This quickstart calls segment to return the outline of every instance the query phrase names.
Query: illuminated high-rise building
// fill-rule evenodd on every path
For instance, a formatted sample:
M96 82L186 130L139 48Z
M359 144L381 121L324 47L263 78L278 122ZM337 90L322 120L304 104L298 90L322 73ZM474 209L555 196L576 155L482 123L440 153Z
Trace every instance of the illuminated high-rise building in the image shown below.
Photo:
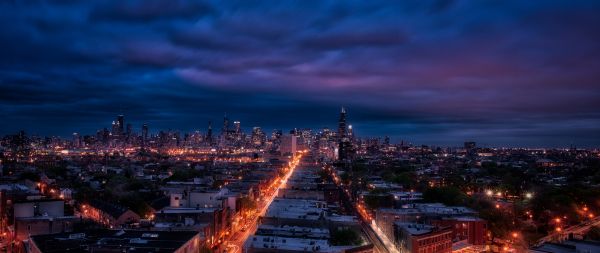
M348 136L351 140L352 139L354 134L353 133L353 126L351 125L348 126L348 132L347 130Z
M129 123L128 122L126 129L126 136L129 137L131 136L132 132L132 125Z
M118 135L119 127L117 122L116 121L112 121L111 128L111 132L109 132L113 135Z
M81 138L79 134L77 133L73 133L73 146L76 148L80 148L81 146Z
M226 135L229 130L229 120L227 116L227 114L225 114L223 122L222 133L220 134L225 135Z
M236 134L240 134L241 132L241 122L239 121L234 121L234 129Z
M341 109L338 127L338 136L339 140L341 140L347 136L346 114L346 111L344 107L341 108Z
M273 129L271 136L271 139L274 140L279 140L282 135L282 130L278 129Z
M346 121L346 111L344 107L342 107L340 114L338 129L338 160L348 160L352 159L353 147L351 142L348 136L348 129Z
M148 140L148 133L149 129L147 124L143 124L142 127L142 141L143 145L146 145Z
M210 120L208 123L208 127L206 137L206 142L209 144L207 145L212 145L213 143L212 125L212 123Z
M251 138L253 145L257 146L261 146L264 144L266 137L264 132L263 132L261 127L254 127L252 133Z
M118 115L117 120L118 131L118 135L120 135L124 134L124 115Z
M282 155L294 155L297 150L297 136L295 135L289 134L291 135L283 135L281 138L281 142L280 151Z

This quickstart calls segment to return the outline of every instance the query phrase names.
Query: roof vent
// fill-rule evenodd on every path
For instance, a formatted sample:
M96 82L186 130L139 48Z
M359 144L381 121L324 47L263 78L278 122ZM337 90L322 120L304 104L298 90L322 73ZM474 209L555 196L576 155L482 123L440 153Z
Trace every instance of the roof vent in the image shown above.
M134 244L145 244L149 241L139 238L133 238L131 239L130 239L129 243Z
M159 236L159 234L153 233L143 233L141 237L144 238L158 238Z
M85 238L86 234L84 233L78 233L74 234L71 234L69 235L69 239L81 239Z

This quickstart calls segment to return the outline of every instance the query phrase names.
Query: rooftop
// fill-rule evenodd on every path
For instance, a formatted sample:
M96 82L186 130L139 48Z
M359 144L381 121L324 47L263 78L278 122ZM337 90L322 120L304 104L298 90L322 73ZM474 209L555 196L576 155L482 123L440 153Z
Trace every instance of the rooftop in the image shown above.
M293 226L286 226L288 225L281 226L277 226L271 225L263 224L258 227L256 234L261 235L266 235L288 237L300 237L313 238L328 239L330 235L329 229L323 228L316 228Z
M164 231L100 230L92 230L85 233L65 233L49 235L39 235L30 237L32 241L43 253L64 252L88 252L96 249L127 250L127 252L173 252L195 237L199 233L192 231L172 231L168 232Z
M255 236L250 236L246 242L244 247L252 248L265 249L271 249L288 250L301 251L324 252L331 252L331 247L327 240L311 239L296 238L292 238L273 236L269 236L253 235Z
M102 211L110 215L115 218L119 217L123 214L128 211L128 209L120 205L99 200L90 200L88 204L93 207Z
M210 213L215 211L219 209L217 208L206 207L198 208L181 208L183 207L175 208L167 207L160 210L161 211L157 211L154 213L161 214L167 214L194 213Z
M435 228L435 226L428 225L422 224L412 223L398 222L394 222L394 223L397 227L402 229L411 235L421 235L426 234L432 232Z

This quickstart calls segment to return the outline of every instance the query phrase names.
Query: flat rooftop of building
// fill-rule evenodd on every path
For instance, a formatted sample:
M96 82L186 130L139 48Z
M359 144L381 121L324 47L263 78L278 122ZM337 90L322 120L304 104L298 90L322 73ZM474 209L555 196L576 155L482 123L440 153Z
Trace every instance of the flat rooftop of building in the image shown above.
M157 214L180 214L201 213L210 213L215 211L219 209L217 208L208 207L192 208L188 208L178 207L180 208L174 207L176 208L170 207L166 207L154 213Z
M446 206L442 204L438 203L420 203L418 204L413 204L413 207L418 209L422 212L426 214L452 215L462 215L477 214L477 212L469 208L461 206Z
M464 222L472 221L470 222L475 221L482 221L484 220L478 217L472 216L461 216L459 217L453 217L452 219L459 221L466 221Z
M31 237L32 242L39 248L42 253L67 252L89 252L92 247L96 249L125 250L128 252L174 252L190 240L194 239L198 232L192 231L158 231L108 230L104 229L102 230L91 230L84 233L66 233L47 235L39 235Z
M330 221L343 222L358 222L358 218L356 216L344 215L331 215L333 216L329 216L328 218Z
M310 207L299 207L295 206L287 207L272 207L271 205L264 216L265 217L282 218L295 219L299 219L318 220L324 212L324 210L320 208Z
M413 198L422 197L423 193L419 192L401 191L391 191L390 194L392 194L392 195L404 198L412 197Z
M256 234L259 235L270 235L288 237L297 237L306 236L310 238L320 238L325 239L329 238L330 234L329 229L323 228L302 227L298 226L289 226L287 225L279 226L263 224L258 227Z
M419 210L420 209L412 208L401 208L397 209L389 208L380 208L382 209L377 209L376 213L387 213L403 215L409 214L413 214L417 215L421 213Z
M325 232L329 233L329 229L325 228L304 227L300 226L281 225L281 226L262 224L257 228L262 229L285 230L296 231L307 231L321 233L325 233Z
M288 250L292 251L319 252L331 252L332 250L327 240L314 239L294 238L274 236L269 236L253 235L248 238L244 246L245 248L266 249Z
M544 243L544 244L531 250L530 251L530 252L537 253L575 253L576 251L576 247L572 245L559 244L553 243Z
M204 228L211 225L208 223L202 223L190 225L186 225L182 222L156 222L152 228L152 231L199 231L199 235L204 238L204 233L202 228Z
M33 217L16 217L15 220L26 221L42 221L44 220L53 221L68 220L72 220L81 219L77 216L35 216Z
M400 228L401 228L409 233L409 234L414 235L421 235L426 234L432 232L435 228L435 226L414 223L398 222L394 222L394 224Z
M275 198L271 204L271 206L289 206L289 207L293 206L297 206L301 207L303 206L308 207L325 206L327 202L323 201L312 200L300 199L276 198Z

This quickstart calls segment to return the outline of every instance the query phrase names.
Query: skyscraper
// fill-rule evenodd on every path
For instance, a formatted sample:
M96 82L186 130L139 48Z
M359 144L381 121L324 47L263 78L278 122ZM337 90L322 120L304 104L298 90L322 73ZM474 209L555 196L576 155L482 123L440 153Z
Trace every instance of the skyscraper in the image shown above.
M222 133L222 135L226 135L229 130L229 120L227 116L227 114L225 114L223 122Z
M142 141L143 145L146 145L148 137L148 126L147 124L143 124L142 127Z
M110 134L111 133L114 136L118 136L119 127L117 122L116 121L112 121L111 130Z
M236 134L240 134L241 132L241 122L239 121L234 121L234 129Z
M132 125L129 123L128 122L126 129L126 136L129 138L133 132L132 129Z
M76 148L80 148L81 146L81 138L79 134L77 133L73 133L73 146Z
M342 107L340 114L338 129L338 160L347 160L352 158L353 149L352 144L348 136L348 129L346 119L346 111L344 107Z
M353 139L353 135L354 135L353 131L353 127L352 125L348 125L348 137L351 139Z
M208 127L206 137L206 142L209 144L207 145L211 145L213 144L212 127L212 123L210 120L208 123Z
M281 144L280 149L281 155L294 155L297 150L297 136L291 134L289 135L283 135L281 138Z
M118 131L118 135L123 135L124 131L124 115L118 115L117 119Z
M252 132L251 139L253 144L258 147L263 145L265 141L265 135L261 128L262 127L254 127Z
M341 108L339 123L338 126L338 136L339 140L341 140L347 136L346 114L346 111L344 107Z

